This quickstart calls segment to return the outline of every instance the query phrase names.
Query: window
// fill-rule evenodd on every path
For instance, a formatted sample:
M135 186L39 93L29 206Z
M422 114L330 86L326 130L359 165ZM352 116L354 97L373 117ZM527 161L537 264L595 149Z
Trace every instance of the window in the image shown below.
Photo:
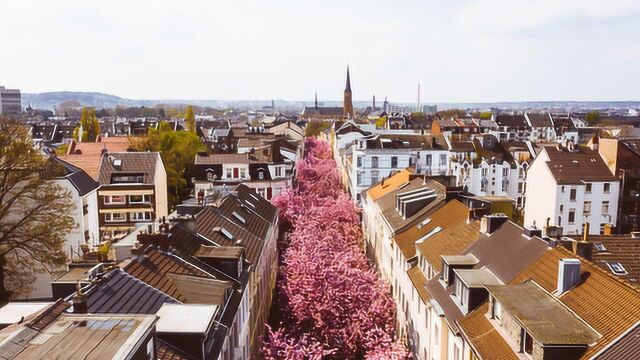
M362 167L362 158L360 157L358 157L356 158L357 162L357 167Z
M483 168L482 171L482 177L486 177L488 174L488 170L487 168Z
M602 223L601 222L600 227L599 231L600 235L604 235L605 231L606 225L605 223Z
M460 304L461 305L465 306L467 302L468 290L468 289L463 283L463 282L458 279L456 279L455 284L455 293L459 300Z
M359 172L357 174L357 185L361 185L362 183L362 174L363 173Z
M371 167L374 168L378 168L378 158L377 156L373 156L371 159Z
M561 192L564 193L565 191L565 186L561 186Z
M233 216L243 224L247 223L246 222L246 219L236 212L234 211L232 214Z
M215 180L215 175L213 171L207 171L207 180L211 181Z
M562 225L562 217L560 216L558 216L557 225L560 226Z
M519 178L524 178L526 173L525 174L525 169L526 168L523 167L519 168L518 175L519 173Z
M432 163L432 156L431 154L427 154L425 159L426 165L427 167L431 167Z
M609 183L604 183L604 193L606 194L610 193L610 188L611 184Z
M577 191L577 189L573 188L571 188L570 191L570 201L576 201Z
M260 170L258 173L258 178L261 180L265 179L264 178L264 170Z
M460 352L461 354L458 344L454 344L453 359L456 360L460 360Z
M275 166L275 173L276 177L281 177L282 175L282 168L281 166L277 166L276 168Z
M231 234L228 230L224 228L220 228L220 232L221 232L223 236L230 240L233 240L234 238L233 234Z
M586 201L584 202L583 213L585 215L589 215L591 212L591 201Z
M150 203L150 195L129 195L129 203L134 204Z
M495 299L494 298L492 313L492 317L495 319L501 319L501 313L502 309L501 307L501 303Z
M372 185L378 182L379 172L376 170L372 170L371 173L371 183Z
M246 176L246 169L242 168L240 168L240 178L245 178Z
M112 175L111 183L113 184L124 183L143 183L144 181L144 176L141 174L118 174L116 175Z
M393 168L397 168L398 166L398 158L396 156L392 156L391 159L391 167Z
M502 171L502 175L503 177L507 177L508 175L509 169L507 168L503 168Z
M518 193L524 193L525 191L525 185L524 187L525 183L523 182L519 182L518 185Z
M601 213L604 215L609 213L609 201L603 201L602 204L601 209Z
M585 190L586 193L590 194L592 191L592 184L590 183L586 183Z
M629 274L628 273L621 263L617 262L610 262L612 263L607 263L608 266L615 275L619 275L620 276L625 275Z
M232 170L231 168L227 168L226 171L226 177L228 178L232 178Z
M602 252L606 252L607 250L603 243L599 242L595 242L594 244L594 248L595 248L597 252L602 253Z
M521 329L521 352L523 352L527 354L532 355L533 351L533 339L530 334L527 333L525 329Z
M436 323L434 326L434 344L435 346L439 346L440 342L440 332L439 327Z
M563 213L564 207L563 205L560 205L559 212L562 213Z
M105 216L105 221L108 222L124 222L128 219L126 219L126 214L124 213L106 213Z
M151 213L149 212L133 212L135 213L131 213L131 220L134 221L140 221L151 220Z
M126 202L126 196L124 195L113 195L111 196L104 196L104 204L125 204Z
M574 224L575 222L575 209L571 209L569 210L568 219L568 223L570 224Z
M447 155L445 154L441 154L440 157L440 164L439 162L440 167L446 167L447 163Z

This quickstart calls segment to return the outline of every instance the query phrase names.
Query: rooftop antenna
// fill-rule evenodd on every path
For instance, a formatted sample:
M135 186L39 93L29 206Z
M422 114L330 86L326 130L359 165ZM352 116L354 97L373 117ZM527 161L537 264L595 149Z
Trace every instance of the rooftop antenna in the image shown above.
M420 112L420 83L418 83L417 88L417 111Z

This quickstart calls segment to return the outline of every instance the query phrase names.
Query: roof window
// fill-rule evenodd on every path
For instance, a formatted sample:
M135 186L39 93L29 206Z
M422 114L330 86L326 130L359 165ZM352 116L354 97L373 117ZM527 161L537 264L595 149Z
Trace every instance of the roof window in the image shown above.
M234 217L242 223L244 224L246 223L246 219L236 212L234 211L232 214Z
M607 263L608 266L615 275L619 275L620 276L625 275L629 274L628 273L621 263L617 262L610 262L612 263Z
M219 230L221 234L227 238L227 239L232 240L234 239L233 233L232 235L228 230L223 227L222 226Z

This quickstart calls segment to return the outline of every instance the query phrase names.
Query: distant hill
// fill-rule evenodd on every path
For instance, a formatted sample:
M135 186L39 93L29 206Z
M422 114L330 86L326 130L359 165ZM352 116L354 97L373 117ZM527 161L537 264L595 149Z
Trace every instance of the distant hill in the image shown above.
M83 92L62 91L58 92L34 93L22 93L22 105L25 109L30 103L33 108L54 110L63 101L76 100L83 106L92 106L98 108L113 108L117 106L143 106L152 107L157 104L170 104L175 105L188 104L218 108L258 109L271 106L271 100L240 100L234 101L212 100L191 100L157 99L134 100L97 92ZM464 109L487 109L492 108L509 109L619 109L640 108L640 101L528 101L522 102L466 103L436 103L439 109L459 108ZM276 108L300 110L305 106L313 106L313 100L307 101L275 100ZM359 108L364 108L372 104L366 101L354 101L354 107ZM322 106L342 106L342 101L324 101ZM416 106L411 103L392 103L393 105L408 106ZM378 107L383 105L379 102Z

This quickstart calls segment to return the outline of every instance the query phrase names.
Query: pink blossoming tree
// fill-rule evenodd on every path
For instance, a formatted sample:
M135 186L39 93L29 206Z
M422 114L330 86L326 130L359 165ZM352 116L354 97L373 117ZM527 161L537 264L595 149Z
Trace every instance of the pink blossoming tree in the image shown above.
M405 347L395 339L395 305L388 292L389 286L370 268L362 249L362 236L358 209L341 189L340 176L331 155L331 150L326 142L309 139L305 142L306 156L296 164L297 188L284 191L272 201L280 210L282 225L289 230L282 244L281 264L278 285L278 295L282 321L277 331L269 330L264 340L262 354L264 359L407 359L409 355Z

